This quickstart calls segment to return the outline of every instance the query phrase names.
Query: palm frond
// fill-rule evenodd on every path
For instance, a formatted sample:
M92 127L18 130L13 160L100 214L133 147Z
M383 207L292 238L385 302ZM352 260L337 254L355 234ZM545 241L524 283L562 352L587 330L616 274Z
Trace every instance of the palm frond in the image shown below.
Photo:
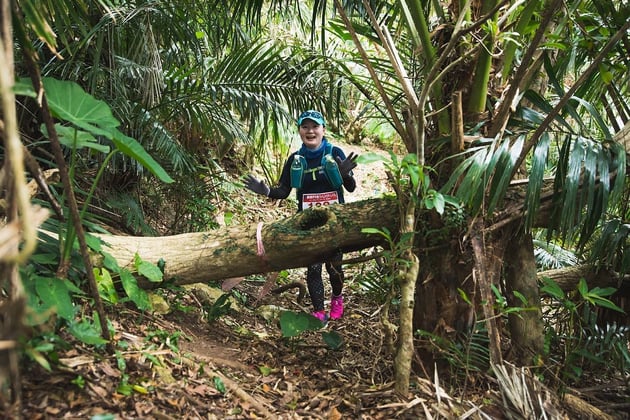
M540 239L533 239L534 249L534 253L537 265L541 269L546 270L577 265L579 260L574 252L552 242Z
M525 229L529 230L535 221L540 202L540 196L543 185L543 181L547 166L551 136L547 133L543 133L540 140L534 149L533 153L533 157L529 174L529 181L525 201Z
M119 194L115 193L110 196L108 200L108 206L118 214L120 214L126 227L131 231L138 235L155 235L156 231L146 223L146 219L141 205L135 196L127 193L123 193Z
M497 166L492 178L489 194L488 214L492 214L497 206L501 204L511 180L514 167L523 148L525 137L519 135L512 145L505 141L506 150L503 150L497 161Z
M129 127L131 134L136 136L136 138L144 139L143 143L145 148L151 152L164 166L167 171L176 174L187 174L194 171L197 160L193 152L185 149L182 145L181 139L176 137L174 133L162 124L161 119L147 110L132 113L136 117L135 121L129 121Z
M543 98L539 93L529 90L525 92L524 97L533 104L536 108L540 109L543 113L549 113L553 108L553 106L547 99ZM559 114L555 119L556 122L560 124L563 129L569 132L573 132L574 130L570 123L561 115ZM536 118L533 119L529 118L524 121L528 121L530 125L531 123L535 124Z
M608 268L615 270L623 275L630 272L630 249L628 243L628 239L630 236L630 225L617 217L606 222L601 228L601 232L594 242L590 250L589 258L589 262Z
M230 107L251 124L264 123L270 119L278 121L291 119L284 109L287 108L296 110L311 106L321 105L323 96L317 83L317 65L311 61L300 63L292 62L290 57L291 51L285 46L272 43L262 42L257 44L237 49L218 62L206 74L204 84L205 90L219 102Z
M605 215L605 210L614 205L620 196L623 184L616 182L611 187L610 182L611 167L618 170L617 177L622 173L625 178L625 153L619 144L608 142L602 143L579 136L575 138L568 135L563 145L554 184L556 206L552 215L553 226L567 239L577 239L579 234L579 246L583 247L595 231L599 223ZM618 163L624 163L624 167L620 168Z
M502 201L510 182L514 166L522 150L524 142L524 137L519 135L513 143L507 138L501 141L495 138L490 145L480 148L471 156L463 161L455 170L450 178L441 190L447 193L453 189L455 195L471 209L472 213L476 214L483 210L487 214L491 214Z

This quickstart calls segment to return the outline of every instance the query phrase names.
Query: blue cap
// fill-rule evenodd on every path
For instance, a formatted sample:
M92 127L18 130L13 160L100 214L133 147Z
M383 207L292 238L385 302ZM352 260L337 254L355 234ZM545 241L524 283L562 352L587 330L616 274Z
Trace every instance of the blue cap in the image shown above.
M305 111L298 117L297 122L298 126L300 126L305 119L309 119L315 122L320 125L325 126L325 121L323 116L319 111L311 110L307 110L309 111Z

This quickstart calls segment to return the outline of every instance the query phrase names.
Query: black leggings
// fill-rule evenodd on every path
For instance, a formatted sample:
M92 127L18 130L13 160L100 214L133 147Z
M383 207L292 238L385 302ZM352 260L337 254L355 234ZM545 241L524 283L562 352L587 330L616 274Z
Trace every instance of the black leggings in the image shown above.
M315 311L319 311L324 310L324 287L322 279L322 263L308 265L306 282L311 300ZM333 295L337 296L341 295L344 282L344 275L341 263L343 255L339 249L325 265L329 277Z

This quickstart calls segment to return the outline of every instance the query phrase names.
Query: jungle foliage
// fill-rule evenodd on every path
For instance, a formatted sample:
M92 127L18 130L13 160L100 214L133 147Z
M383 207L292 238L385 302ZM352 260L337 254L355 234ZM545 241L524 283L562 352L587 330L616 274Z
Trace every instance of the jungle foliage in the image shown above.
M372 232L389 235L392 245L391 273L399 275L384 282L366 281L370 289L389 296L392 288L407 299L401 307L413 306L414 287L420 266L415 250L422 247L422 228L433 215L444 225L445 206L465 214L466 228L456 225L456 232L495 232L508 222L519 221L518 233L533 233L546 250L561 249L554 264L584 262L623 274L630 272L627 145L615 140L629 122L630 3L613 1L415 1L214 1L4 0L3 27L13 27L13 36L2 35L3 171L4 215L8 225L24 220L24 241L21 250L14 242L2 259L4 302L26 298L34 324L47 322L54 307L61 319L59 328L70 328L83 343L104 346L109 328L98 303L117 304L106 272L94 273L84 250L100 248L83 234L106 225L131 234L170 234L212 229L239 187L238 176L255 166L273 184L294 144L294 119L304 108L322 109L329 120L329 131L354 141L375 138L395 151L391 164L401 215L401 232ZM551 364L559 353L549 346L568 343L554 379L564 383L580 378L580 366L599 366L611 357L623 372L628 370L627 327L595 324L591 312L596 307L620 310L609 298L614 291L579 287L577 305L548 283L540 289L550 293L565 323L545 325L545 356ZM60 236L45 236L35 251L31 200L24 196L26 181L22 161L25 154L32 156L40 169L60 169L62 182L50 185L50 196L36 202L55 215L41 226ZM403 331L413 347L413 337L423 336L445 351L451 366L492 363L492 356L480 353L492 331L476 322L467 344L412 330L410 321ZM36 337L23 344L26 354L46 366L54 355L54 338ZM111 264L106 268L120 276L127 298L144 310L149 305L130 274ZM137 260L136 272L159 279L159 267ZM95 310L78 325L71 320L81 311ZM527 180L523 190L513 192L517 180ZM506 290L497 290L492 303L500 302ZM541 213L548 215L545 226L537 224ZM408 378L401 378L400 391L408 386ZM505 319L507 308L493 308ZM537 251L550 264L550 254Z

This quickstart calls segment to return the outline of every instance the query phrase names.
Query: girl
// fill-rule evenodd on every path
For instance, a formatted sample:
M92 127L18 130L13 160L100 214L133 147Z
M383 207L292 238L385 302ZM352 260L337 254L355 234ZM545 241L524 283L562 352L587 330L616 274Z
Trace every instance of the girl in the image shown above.
M351 152L347 159L342 149L329 143L325 136L325 119L319 111L309 110L302 113L297 120L299 134L303 144L299 150L290 155L284 165L278 187L270 188L262 181L250 175L245 179L245 186L253 192L275 199L283 199L289 196L292 189L296 188L298 211L308 208L344 202L343 189L353 193L357 185L351 170L357 166L356 160L358 156ZM324 323L330 318L334 320L343 317L343 298L342 294L344 275L341 264L342 253L339 249L332 258L325 263L332 289L332 295L329 316L324 309L324 288L322 278L322 263L311 264L307 270L307 285L314 310L312 314ZM332 159L333 166L327 161ZM296 171L301 174L296 176Z

